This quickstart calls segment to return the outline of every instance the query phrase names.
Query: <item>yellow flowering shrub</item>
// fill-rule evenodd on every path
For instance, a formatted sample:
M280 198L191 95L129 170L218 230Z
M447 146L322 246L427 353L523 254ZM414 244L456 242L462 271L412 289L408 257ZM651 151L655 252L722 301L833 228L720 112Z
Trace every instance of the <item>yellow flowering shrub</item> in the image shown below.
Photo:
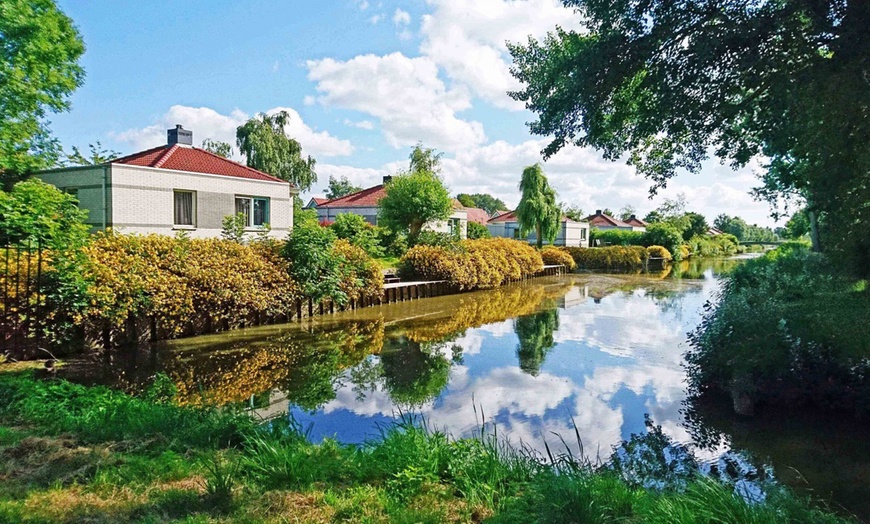
M373 258L362 248L354 245L344 239L338 239L331 249L344 260L345 277L339 284L339 288L346 294L350 300L369 299L374 299L381 294L383 287L383 274L380 268Z
M672 260L672 255L665 247L656 245L651 246L647 247L647 253L649 258L661 258L667 260Z
M458 248L447 248L438 246L418 245L407 251L400 261L399 272L405 279L436 280L446 280L463 290L491 288L537 274L544 266L540 253L526 243L502 238L463 240Z
M646 248L639 246L608 246L610 247L590 248L570 247L564 248L573 258L578 267L585 269L638 269L644 266L649 256Z
M570 253L569 253L563 248L549 246L542 249L541 256L545 265L564 265L569 271L573 271L577 265Z

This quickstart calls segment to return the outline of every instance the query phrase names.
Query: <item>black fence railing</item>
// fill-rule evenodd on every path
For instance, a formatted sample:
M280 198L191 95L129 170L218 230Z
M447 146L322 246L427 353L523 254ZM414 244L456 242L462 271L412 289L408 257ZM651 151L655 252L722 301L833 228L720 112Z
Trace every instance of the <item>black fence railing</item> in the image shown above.
M46 261L42 247L38 245L5 242L0 242L0 355L22 358L39 352L41 346L46 312L44 288L45 267Z

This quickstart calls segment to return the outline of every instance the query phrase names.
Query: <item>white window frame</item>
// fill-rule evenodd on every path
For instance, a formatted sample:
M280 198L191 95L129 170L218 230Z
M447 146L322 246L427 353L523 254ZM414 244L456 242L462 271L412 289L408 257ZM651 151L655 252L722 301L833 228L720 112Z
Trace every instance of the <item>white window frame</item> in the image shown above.
M182 230L192 230L197 228L197 193L195 190L173 189L173 229ZM176 203L175 200L177 193L188 193L192 195L192 224L180 224L176 223L175 208Z
M247 200L250 211L247 222L245 225L245 230L257 231L265 229L270 223L272 210L270 197L255 196L247 195L235 195L233 209L235 214L236 205L239 200ZM257 200L262 200L266 202L266 219L263 224L257 225L253 224L254 218L254 202Z

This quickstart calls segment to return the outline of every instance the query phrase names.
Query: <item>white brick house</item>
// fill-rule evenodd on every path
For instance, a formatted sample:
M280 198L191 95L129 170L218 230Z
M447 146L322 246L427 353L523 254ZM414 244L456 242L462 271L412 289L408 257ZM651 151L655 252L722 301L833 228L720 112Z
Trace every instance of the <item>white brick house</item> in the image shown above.
M171 235L185 230L192 238L220 237L224 217L243 212L247 221L247 229L252 235L268 227L272 238L286 238L293 225L293 195L299 191L289 183L206 151L192 146L192 133L178 126L168 131L168 144L116 159L101 165L54 169L37 173L36 177L78 197L80 208L89 211L88 223L94 231L110 229L122 233L154 233Z
M558 246L579 247L589 247L589 223L576 221L563 216L561 220L559 230L552 245ZM520 233L521 229L514 210L503 213L492 218L486 223L491 235L495 237L522 239ZM527 234L526 241L533 244L537 242L536 231ZM544 244L550 244L545 239Z

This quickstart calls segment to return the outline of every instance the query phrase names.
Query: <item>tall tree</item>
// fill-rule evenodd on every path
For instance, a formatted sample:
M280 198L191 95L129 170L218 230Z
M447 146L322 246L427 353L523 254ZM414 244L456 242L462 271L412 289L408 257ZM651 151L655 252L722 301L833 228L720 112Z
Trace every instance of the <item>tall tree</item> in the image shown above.
M556 193L550 185L539 163L525 168L519 186L521 197L516 213L520 228L520 235L525 236L535 230L538 248L542 247L544 238L553 243L558 233L562 211L556 201Z
M596 147L612 160L623 156L652 182L651 192L661 187L681 168L697 173L709 151L737 167L760 155L770 160L759 196L775 205L784 197L800 196L810 202L810 210L830 215L829 230L841 246L856 246L856 261L865 258L870 272L870 240L859 232L870 219L870 165L870 33L870 3L862 0L774 1L705 0L629 2L601 2L597 0L565 0L566 6L575 8L585 27L579 33L558 29L541 42L532 39L525 45L511 45L515 75L525 86L513 95L539 116L531 125L533 133L554 137L543 152L547 158L568 144Z
M575 205L568 205L562 204L562 214L572 220L578 221L582 221L586 216L583 211L579 206Z
M330 175L327 189L325 193L326 198L333 199L357 192L362 190L362 188L351 183L346 176L342 176L338 179Z
M89 144L89 152L87 157L80 151L78 147L72 146L72 153L66 154L65 165L76 165L80 166L95 165L99 165L111 161L120 156L120 153L114 150L103 148L101 143L98 141L93 144Z
M311 156L303 158L299 142L287 136L285 129L290 117L287 112L281 111L272 115L260 114L256 116L237 128L236 136L239 149L246 157L248 166L294 184L302 191L306 191L318 180L314 169L315 161Z
M209 138L206 138L202 143L201 148L224 158L231 158L233 151L231 144Z
M704 216L698 213L693 212L689 212L684 215L687 220L688 226L682 233L684 240L688 240L697 235L698 236L705 235L709 231L709 227Z
M0 4L0 181L7 187L26 176L29 172L53 166L60 159L61 147L51 135L45 117L50 111L55 113L68 110L70 106L69 95L83 83L85 72L78 62L85 49L81 36L70 18L60 11L53 0L2 0Z
M385 195L378 203L378 223L394 231L408 231L410 236L417 237L426 222L448 219L452 211L452 199L438 176L430 171L420 170L396 175L385 188Z
M627 203L619 212L619 218L624 221L629 219L637 213L635 207Z
M466 207L476 207L485 210L490 216L499 211L508 209L507 208L506 204L501 200L489 194L483 193L467 194L461 193L457 195L457 199Z
M418 142L409 156L409 168L411 172L420 171L429 172L439 176L441 170L441 159L444 153L438 152L432 148L427 148L423 146L422 142Z

